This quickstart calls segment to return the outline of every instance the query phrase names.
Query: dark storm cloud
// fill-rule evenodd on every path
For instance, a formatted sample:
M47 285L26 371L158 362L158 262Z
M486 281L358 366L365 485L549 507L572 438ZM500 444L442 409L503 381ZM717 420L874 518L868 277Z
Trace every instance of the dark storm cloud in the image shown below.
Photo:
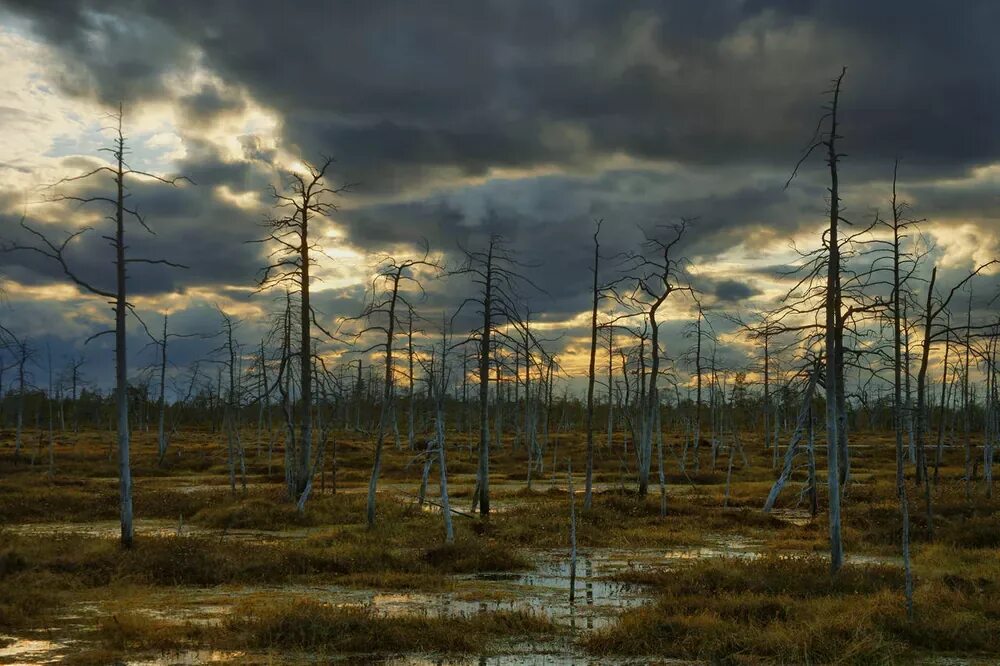
M99 90L103 98L116 104L120 100L137 100L160 97L164 94L163 77L171 72L190 67L194 53L183 36L178 34L174 28L141 11L122 12L122 7L113 2L79 2L72 0L54 0L43 2L7 2L1 3L18 14L26 16L40 36L56 47L64 56L56 73L56 81L70 94L88 96Z
M165 259L183 265L188 269L176 269L155 265L131 264L129 292L145 295L184 290L193 286L234 284L246 286L263 263L261 245L247 243L263 233L259 225L263 212L240 208L212 194L213 184L267 182L248 164L237 165L189 159L182 162L182 169L193 176L198 184L182 183L175 187L136 178L129 183L129 206L136 207L154 233L147 232L130 216L126 217L129 258ZM103 236L109 233L111 222L98 219L91 230L77 237L66 249L67 261L78 275L99 288L110 289L113 279L113 250ZM110 212L107 206L97 203L83 205L56 201L32 206L25 221L58 244L70 233L77 230L79 217L84 214L102 216ZM57 263L28 250L6 254L6 276L28 286L62 281L66 279ZM21 245L38 245L37 239L18 227L19 216L8 213L0 216L0 238ZM98 177L79 182L76 188L63 187L59 194L85 197L110 196ZM40 223L35 219L36 213L43 217L54 216L67 222Z
M279 114L282 148L312 160L329 153L337 158L335 183L358 182L356 201L346 197L336 220L346 228L349 245L370 252L427 242L456 268L463 248L481 248L493 233L501 234L539 291L526 284L521 297L553 321L587 310L593 221L604 218L602 280L618 275L621 253L638 249L646 232L690 218L688 235L678 250L693 260L711 261L736 245L749 254L821 222L826 210L822 157L816 154L787 191L783 185L814 128L831 78L847 65L842 111L846 217L866 221L875 205L885 210L893 158L904 158L904 188L918 217L965 215L979 220L1000 218L992 182L946 188L936 181L998 159L1000 136L995 130L1000 99L1000 50L994 44L1000 4L980 0L960 3L852 0L722 0L714 3L573 1L301 2L294 5L260 1L0 0L55 50L54 77L66 93L109 102L171 101L192 128L206 128L255 102ZM140 293L252 284L263 248L243 242L259 235L275 152L249 133L238 138L245 161L230 161L211 143L183 136L186 156L176 167L198 184L175 189L137 183L134 194L159 236L132 234L134 252L191 264L189 272L136 267L134 289ZM721 305L758 295L756 284L775 272L751 267L724 281L696 280L696 288ZM466 279L455 276L427 284L431 308L455 309L471 289ZM22 255L7 264L6 275L31 285L61 279L52 266ZM92 233L73 254L86 275L107 275L107 247ZM330 316L357 313L363 297L356 289L325 291L315 302ZM220 188L262 194L262 209L242 209L217 195ZM171 86L203 67L214 81L182 94ZM16 202L1 202L3 235L16 224ZM665 326L674 353L683 323ZM852 196L852 189L885 192L874 201ZM209 325L213 313L192 313L192 325ZM507 167L515 176L470 182ZM458 321L475 326L469 312Z
M722 280L715 284L712 292L716 299L725 304L731 304L738 303L761 293L761 291L752 285L747 283L735 280Z
M62 52L71 90L115 100L126 90L135 95L161 96L165 73L190 67L196 51L210 68L284 114L286 137L305 152L332 151L373 189L381 186L379 174L394 174L393 179L420 179L420 167L453 166L473 175L490 166L583 162L617 150L636 156L715 164L738 160L789 163L809 136L829 79L845 64L850 68L844 95L844 131L853 159L888 160L904 150L915 163L931 164L943 171L993 159L1000 140L992 129L999 100L1000 50L993 47L993 28L1000 18L1000 6L991 2L822 2L621 3L587 2L298 3L295 10L270 2L164 3L103 1L44 3L10 0L6 3L30 18L36 30Z
M201 87L196 93L182 97L179 101L180 107L186 121L199 125L210 125L221 115L237 113L246 108L246 102L238 93L208 84Z
M566 250L585 249L580 221L605 216L643 225L684 216L698 217L690 251L707 255L744 239L747 225L787 228L822 216L824 187L803 175L795 185L806 204L793 206L779 185L812 132L830 77L849 64L842 114L847 184L887 178L892 157L906 155L908 174L928 178L994 159L997 152L994 111L1000 101L1000 50L993 48L991 31L1000 10L994 3L968 2L958 8L937 3L804 2L634 3L577 2L301 3L294 9L267 2L165 3L102 0L43 3L7 0L61 55L70 91L115 102L126 90L134 102L168 95L168 74L189 73L198 62L224 81L177 100L183 112L199 124L243 107L245 94L280 112L286 141L308 158L336 155L338 180L355 182L362 198L394 193L428 182L446 188L456 175L480 176L497 167L597 168L612 153L714 169L766 170L772 175L764 183L747 183L739 193L696 192L659 210L624 196L601 202L600 182L557 188L540 179L537 205L576 209L552 214L546 209L509 211L487 197L476 212L418 192L406 203L353 213L349 221L352 243L363 248L427 237L435 247L448 246L487 226L512 237L558 229ZM251 188L240 164L217 162L206 175L194 164L185 167L197 181ZM240 138L248 159L273 159L249 136ZM670 188L669 179L653 172L651 188ZM581 195L593 202L588 210L568 199Z
M445 252L451 265L461 263L462 248L481 249L492 234L502 234L514 256L526 265L521 271L543 290L525 289L524 299L543 305L543 318L562 320L588 308L595 219L603 220L601 236L601 281L610 282L623 274L629 264L622 256L638 250L646 236L664 237L674 234L673 226L688 218L688 228L676 256L711 257L737 243L753 241L746 237L746 227L764 227L777 238L788 238L801 227L823 217L822 187L814 188L820 203L798 206L782 188L783 179L760 177L754 185L721 194L698 194L684 174L667 174L625 170L605 173L595 177L573 176L550 176L491 183L409 201L365 206L343 211L337 218L347 229L347 237L362 247L383 250L427 240L435 250ZM696 285L702 292L712 293L715 284ZM808 212L804 220L795 213Z

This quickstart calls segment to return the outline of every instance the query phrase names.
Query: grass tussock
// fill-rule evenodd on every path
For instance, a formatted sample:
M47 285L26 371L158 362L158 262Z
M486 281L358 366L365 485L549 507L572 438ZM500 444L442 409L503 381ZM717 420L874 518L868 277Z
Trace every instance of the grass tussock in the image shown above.
M452 544L444 544L428 548L424 554L424 561L440 572L462 574L466 573L512 571L527 569L531 566L530 559L500 543L467 538Z
M140 614L115 614L101 618L98 624L97 633L102 643L108 648L124 652L131 651L175 651L196 644L204 639L206 631L203 627L188 623L182 624L159 619Z
M834 577L829 576L829 561L819 556L793 555L768 555L756 559L716 558L698 561L678 571L658 569L634 569L616 576L620 581L651 586L658 592L682 596L689 595L723 596L742 593L785 596L799 598L838 595L852 595L871 594L886 589L902 589L903 573L899 567L875 564L846 566Z
M22 626L56 606L67 593L83 594L84 590L114 586L214 586L228 584L252 585L310 581L380 589L441 589L447 586L449 574L518 570L530 567L530 559L497 540L464 531L454 544L417 547L400 545L383 531L354 531L346 538L331 536L258 542L195 536L138 538L130 550L122 550L114 540L83 536L63 536L41 540L29 537L10 536L0 554L0 628Z
M652 586L658 596L655 603L624 613L615 624L586 636L583 644L595 654L660 654L676 658L708 660L717 663L848 663L871 664L897 663L931 651L986 653L995 649L995 637L1000 629L1000 601L982 591L958 589L943 578L918 579L916 617L911 622L905 615L902 591L902 572L896 567L885 565L847 566L833 578L828 573L828 562L818 557L768 557L755 560L720 559L698 562L677 571L633 571L620 577L625 581Z
M65 596L65 589L58 586L62 583L61 577L48 574L36 575L33 571L0 576L0 628L10 629L27 626L57 608Z
M192 522L203 526L227 529L247 529L276 531L293 527L317 525L315 512L299 512L292 503L276 501L269 498L253 497L242 501L218 503L199 509L192 517Z
M462 616L435 617L422 615L384 616L367 607L337 607L306 599L271 604L249 603L237 606L223 622L217 641L233 648L255 648L346 653L387 653L410 652L467 653L484 650L491 642L502 638L523 637L556 632L556 628L547 620L535 614L519 611L501 611Z

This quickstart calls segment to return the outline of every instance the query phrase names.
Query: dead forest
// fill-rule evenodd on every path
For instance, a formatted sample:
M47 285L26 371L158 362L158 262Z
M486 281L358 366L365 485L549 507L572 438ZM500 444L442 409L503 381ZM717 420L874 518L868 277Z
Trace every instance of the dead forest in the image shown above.
M538 257L522 256L502 234L485 233L474 246L418 247L373 258L362 304L349 314L332 316L314 304L325 287L316 266L335 261L327 229L342 200L353 195L349 165L317 156L264 194L274 206L266 219L246 219L246 241L263 259L246 298L265 305L265 322L220 307L212 330L192 330L133 302L132 266L183 272L184 258L140 255L130 239L157 229L129 185L157 186L165 197L201 185L184 174L150 173L130 165L129 107L117 107L101 166L53 184L45 202L101 211L103 226L57 237L27 212L3 244L1 257L28 256L56 271L81 297L107 306L115 357L53 355L34 330L8 325L0 308L0 662L131 663L276 663L347 658L391 663L654 663L662 659L715 663L986 663L997 657L1000 624L1000 500L994 494L994 449L1000 442L1000 326L988 280L998 262L940 267L921 214L895 187L907 168L906 156L884 165L887 188L874 211L844 201L839 180L850 168L851 120L838 113L852 83L845 69L817 102L816 132L789 164L787 190L798 188L803 173L822 173L825 185L812 244L798 247L777 308L721 307L700 293L691 251L700 231L700 218L665 215L662 220L581 219L593 244L578 260L590 307L575 318L584 334L567 341L545 314L550 285L535 278ZM89 233L104 237L104 271L81 265L73 248ZM641 229L642 241L623 253L605 250L625 226ZM191 364L172 361L174 349L195 339L211 351ZM445 290L464 295L456 308L441 307L433 296ZM98 367L114 367L113 386L90 380Z

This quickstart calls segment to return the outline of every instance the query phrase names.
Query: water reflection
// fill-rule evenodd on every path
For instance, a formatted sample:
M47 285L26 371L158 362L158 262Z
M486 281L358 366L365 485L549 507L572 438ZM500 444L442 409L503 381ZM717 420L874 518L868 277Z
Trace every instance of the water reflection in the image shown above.
M305 598L340 607L363 606L386 617L415 614L452 617L504 610L523 610L539 613L572 630L538 645L503 644L502 654L452 659L426 655L407 655L380 661L397 666L418 666L422 664L538 664L643 663L647 662L592 660L574 645L574 636L606 626L626 610L651 601L650 589L614 580L619 574L638 568L660 569L681 566L685 561L708 557L758 557L759 544L747 540L718 538L708 546L667 549L592 549L579 553L574 605L569 602L570 560L566 550L535 551L536 566L530 571L474 574L452 577L452 585L444 591L388 591L316 584L152 588L143 595L142 607L132 607L128 611L178 622L216 624L238 602L259 597L270 602ZM287 663L296 659L283 654L276 660L267 653L239 653L197 650L169 655L151 655L128 662L150 666L212 662L235 663ZM68 652L67 644L22 637L0 648L0 663L44 663L58 660ZM90 622L113 609L102 602L90 602L70 608L60 621L65 636L71 622ZM373 663L373 658L340 657L342 663ZM147 520L146 529L167 529L166 525ZM107 527L93 523L89 528L100 531Z

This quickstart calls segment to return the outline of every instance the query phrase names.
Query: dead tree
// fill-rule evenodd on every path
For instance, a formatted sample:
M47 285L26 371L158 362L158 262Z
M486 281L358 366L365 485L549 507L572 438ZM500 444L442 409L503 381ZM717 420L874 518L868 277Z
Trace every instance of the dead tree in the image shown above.
M23 445L23 435L25 400L27 389L27 366L35 351L29 345L27 339L18 339L11 334L12 345L16 351L17 383L18 389L15 437L15 462L19 461Z
M894 366L893 389L893 408L895 439L896 488L902 523L902 548L905 576L904 588L908 618L913 616L912 575L910 566L909 531L910 526L908 500L904 475L904 451L903 434L905 426L903 395L903 340L904 330L903 299L907 281L916 265L916 261L912 261L909 274L903 274L904 264L909 258L902 252L902 244L906 236L906 231L918 222L904 216L908 205L898 199L897 190L898 159L894 165L891 206L893 215L891 229L893 234L892 245L892 278L891 309L893 321L893 356Z
M935 323L939 316L945 313L956 292L982 271L998 262L994 260L977 267L940 298L934 292L937 274L937 265L932 270L927 289L925 308L922 314L922 330L920 363L918 367L915 439L917 448L917 462L920 477L924 486L925 510L929 537L933 539L934 529L930 486L925 443L924 439L929 428L926 404L926 378L931 347L936 342L950 335L952 329L948 326L939 326L935 329Z
M120 104L117 114L113 114L115 136L111 146L102 150L111 154L113 162L77 176L63 179L57 185L74 183L101 175L110 175L114 188L114 195L58 195L53 200L84 205L93 203L110 206L113 211L114 233L105 237L113 249L115 270L114 287L99 286L89 278L81 275L72 268L67 249L91 228L84 228L69 234L60 242L55 242L22 221L21 227L34 238L35 244L9 244L6 249L34 252L58 263L68 279L85 291L113 302L115 315L115 328L97 335L114 332L115 338L115 365L121 537L121 545L128 549L134 542L128 396L127 334L126 323L128 312L135 313L127 297L128 265L149 264L180 268L185 266L166 260L127 256L126 217L133 218L146 232L153 233L137 207L126 205L130 195L128 183L136 176L175 186L183 180L191 181L184 177L166 178L132 168L127 161L129 149L123 126L124 113Z
M757 315L758 321L754 323L745 323L741 315L737 314L728 317L745 331L751 340L759 342L762 347L763 355L761 368L763 377L762 421L763 425L763 447L772 449L772 468L776 468L779 455L779 448L777 438L777 427L771 428L777 425L772 406L771 389L774 374L773 369L773 362L774 350L772 344L775 337L782 332L782 328L772 324L768 312Z
M597 220L593 236L594 247L592 294L591 339L588 375L586 426L587 432L586 452L587 456L585 480L584 511L590 511L592 504L592 494L594 455L594 391L596 376L597 333L598 329L597 316L600 297L599 282L599 270L600 250L599 237L602 220Z
M54 453L55 442L54 441L54 416L53 412L54 390L52 358L51 348L51 344L46 344L46 348L48 383L46 393L46 403L48 415L48 462L49 464L47 473L49 477L53 476L55 472Z
M525 443L529 453L529 485L532 460L540 464L544 457L544 450L538 442L538 410L541 406L547 413L551 406L551 375L555 362L554 358L546 352L541 343L550 341L537 338L531 328L531 306L525 305L523 309L524 314L520 322L515 322L513 327L519 338L514 343L515 349L524 359L524 396L523 429L525 436ZM531 376L533 368L537 368L540 377L533 394ZM511 342L511 336L508 332L502 337L504 342ZM534 361L536 349L539 357L538 361ZM517 374L513 381L517 386ZM545 376L547 370L548 380Z
M800 443L807 434L811 437L812 417L812 403L816 385L819 378L819 363L818 361L807 371L808 381L802 395L802 402L796 425L786 449L783 467L778 478L772 486L762 510L766 513L771 511L783 487L791 477L793 470L793 463Z
M223 345L217 350L226 354L223 363L228 379L228 386L224 403L223 423L227 439L227 460L229 471L231 492L236 493L236 466L238 457L243 492L246 493L246 471L245 456L240 435L240 417L241 392L237 378L242 374L236 366L241 359L238 342L234 340L234 330L241 322L219 308L219 313L222 319L223 327L221 332L224 337Z
M673 255L673 251L684 235L689 220L683 220L678 224L672 225L666 239L647 234L643 247L644 251L630 256L629 279L635 284L628 300L633 307L637 308L648 324L650 333L650 366L648 376L648 388L644 377L641 383L642 396L640 417L640 439L637 449L638 475L638 492L641 497L647 495L652 456L652 437L660 404L657 383L659 378L662 353L659 334L658 312L669 296L676 292L691 291L691 287L682 282L685 278L682 260ZM645 354L640 350L640 362L645 376Z
M407 350L408 372L408 398L407 421L407 435L408 449L412 451L415 446L415 401L416 397L415 390L415 356L413 340L414 338L414 322L415 314L413 308L409 306L407 320Z
M274 249L269 255L270 263L262 269L258 283L261 290L277 286L288 288L299 295L299 352L299 431L296 439L297 447L291 478L292 500L297 500L304 492L309 481L312 455L313 365L311 355L314 326L332 339L333 335L317 322L315 311L311 305L311 270L315 263L314 253L323 252L313 239L313 225L320 220L326 219L338 208L330 199L349 190L349 185L333 188L326 186L327 173L333 163L333 158L326 158L319 166L304 162L304 172L290 172L283 193L272 187L272 195L277 210L286 214L266 220L267 236L250 242L274 245Z
M462 305L475 304L482 322L481 327L470 334L469 341L475 341L478 347L479 403L479 460L477 474L477 488L479 514L485 518L489 516L489 460L490 456L489 405L490 361L493 352L498 325L519 321L516 305L518 301L518 289L524 285L535 286L518 271L525 265L514 259L500 236L492 234L484 250L464 250L465 262L461 267L451 272L452 275L469 275L479 294L466 300Z
M268 362L265 350L265 341L262 337L257 358L257 369L260 375L257 382L258 393L257 397L258 405L257 450L257 457L260 457L260 444L263 428L266 420L268 435L268 456L269 466L273 445L273 419L270 401L271 391L268 380Z
M843 564L843 549L841 533L840 480L839 448L841 427L840 400L840 388L842 351L837 336L841 314L840 305L840 263L838 233L840 218L840 206L838 172L838 163L841 156L836 150L837 130L837 109L843 72L836 81L830 115L830 128L825 142L827 149L827 159L830 171L830 225L827 238L828 246L828 263L825 325L826 329L826 373L825 377L828 451L828 477L831 572L837 573Z
M434 260L429 258L426 249L421 259L399 259L389 256L384 257L377 266L371 286L371 299L357 319L365 319L368 325L357 334L359 338L369 333L381 333L384 339L360 353L366 353L379 348L384 352L384 375L382 401L375 439L374 457L368 491L366 517L369 528L374 527L376 515L376 491L381 468L382 452L387 419L396 417L393 407L395 364L393 354L393 346L397 328L403 327L397 307L401 304L412 314L413 306L408 297L409 290L414 289L419 295L423 292L418 273L422 270L440 271L440 265Z
M85 362L84 357L75 357L70 364L69 369L70 377L72 412L73 431L75 435L79 433L79 413L78 390L82 382L81 369Z
M831 572L836 574L843 565L843 548L841 530L841 459L846 451L846 439L841 437L846 417L842 412L845 406L843 389L843 342L842 338L844 317L841 306L841 241L839 237L839 225L842 220L838 167L842 155L837 148L837 140L842 138L838 133L838 110L842 81L847 71L844 67L828 93L831 99L819 121L814 135L787 182L786 188L796 175L799 168L816 149L825 149L830 180L829 191L829 227L823 238L826 251L826 287L823 296L825 355L826 364L824 382L826 398L828 470L828 505Z
M157 440L158 464L163 465L169 442L169 435L166 431L166 380L168 361L168 343L170 338L184 338L197 337L193 334L177 334L168 332L168 314L164 313L163 318L162 337L153 340L153 345L159 348L159 382L158 415L158 435Z
M971 331L972 325L971 320L973 291L970 286L967 313L966 325L964 333L964 362L962 382L962 397L963 433L965 456L964 472L965 482L965 493L967 499L971 498L973 478L973 457L971 437L971 408L970 391Z
M940 468L943 456L944 434L946 421L945 412L949 384L948 380L949 370L949 355L952 344L951 335L951 322L950 313L945 311L945 326L946 330L944 342L944 358L942 364L941 392L940 396L938 425L933 482L936 487L940 477Z
M454 538L447 476L445 406L450 378L450 370L447 359L450 346L447 322L443 315L440 357L440 364L435 371L435 353L433 349L426 365L427 369L426 378L429 393L435 405L435 432L434 443L437 452L439 471L440 507L444 523L446 543L454 543ZM426 453L430 461L433 452L429 449Z
M608 343L607 387L607 408L608 412L607 417L607 447L609 451L612 449L614 428L614 418L615 414L614 409L614 370L613 366L614 352L614 328L613 324L609 324L604 327L607 331Z
M695 397L693 409L692 424L692 453L694 460L694 465L696 472L700 467L700 457L699 452L701 437L702 413L703 378L704 373L702 345L705 333L703 324L708 322L701 304L696 297L697 315L692 331L690 326L685 336L695 335L695 343L688 353L693 360L695 385ZM685 441L680 462L682 470L686 468L688 451L687 441Z

